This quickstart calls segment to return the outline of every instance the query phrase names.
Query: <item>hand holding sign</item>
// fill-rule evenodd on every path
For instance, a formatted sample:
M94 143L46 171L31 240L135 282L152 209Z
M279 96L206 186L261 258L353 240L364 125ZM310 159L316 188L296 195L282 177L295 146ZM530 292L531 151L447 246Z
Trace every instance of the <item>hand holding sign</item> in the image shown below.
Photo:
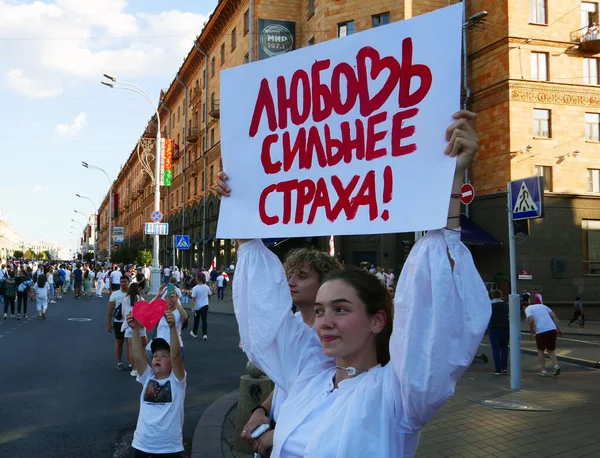
M167 305L165 300L161 299L156 299L149 303L145 301L138 301L134 306L132 312L133 317L143 326L148 330L152 330L156 326L167 310Z

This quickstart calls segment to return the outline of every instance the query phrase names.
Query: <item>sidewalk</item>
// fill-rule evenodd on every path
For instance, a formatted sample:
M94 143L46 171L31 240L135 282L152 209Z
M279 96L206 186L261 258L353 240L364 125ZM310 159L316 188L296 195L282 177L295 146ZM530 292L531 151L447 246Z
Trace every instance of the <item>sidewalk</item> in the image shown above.
M575 322L569 326L569 320L561 320L560 323L563 335L568 336L600 336L600 322L596 321L586 321L584 328L580 326ZM521 326L521 330L524 332L529 332L529 326L526 322L522 321Z
M565 456L573 457L598 456L597 434L600 429L600 399L597 395L597 388L600 381L600 371L564 363L560 377L540 377L536 356L523 354L521 392L510 391L510 378L506 376L494 376L491 361L484 365L477 359L466 372L458 383L455 394L423 430L417 457L520 457ZM236 411L235 404L236 394L232 393L216 402L209 416L209 422L200 422L194 436L194 457L252 458L252 455L241 453L232 449ZM210 444L196 439L201 437L206 438L206 424L216 425L214 411L220 411L220 428L212 428L209 435L215 440ZM493 402L505 403L504 409L496 409L486 406ZM491 358L489 347L481 346L479 354L486 353ZM221 455L216 454L219 440L221 445ZM505 409L518 407L518 403L525 404L516 410ZM211 448L203 451L202 443Z

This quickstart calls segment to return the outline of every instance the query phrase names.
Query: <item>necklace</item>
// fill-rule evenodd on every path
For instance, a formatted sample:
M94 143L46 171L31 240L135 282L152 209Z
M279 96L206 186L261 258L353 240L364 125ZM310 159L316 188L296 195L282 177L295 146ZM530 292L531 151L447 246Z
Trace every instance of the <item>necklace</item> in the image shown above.
M368 370L363 370L357 369L353 367L350 367L336 366L337 369L341 369L346 371L349 377L353 377L362 373L368 372Z

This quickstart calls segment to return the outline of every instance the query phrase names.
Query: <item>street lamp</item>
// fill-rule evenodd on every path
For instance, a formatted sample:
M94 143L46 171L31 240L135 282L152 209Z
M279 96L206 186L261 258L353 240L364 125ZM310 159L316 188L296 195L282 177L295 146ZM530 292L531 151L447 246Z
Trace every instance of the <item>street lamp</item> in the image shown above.
M100 170L105 174L109 181L110 186L109 191L109 216L108 239L108 250L107 261L110 261L112 250L112 223L113 211L112 207L113 187L113 181L105 170L97 166L92 165L82 160L82 166L86 168ZM80 197L79 195L76 196Z
M76 193L75 195L79 198L85 199L92 203L93 207L93 216L95 219L97 214L96 212L98 207L96 205L94 201L90 198ZM97 248L97 243L98 231L97 224L94 224L94 256L95 260L97 260L97 256L95 255L98 253Z
M161 131L160 118L157 105L145 91L136 85L132 83L117 80L117 78L109 74L102 75L112 82L101 81L102 84L112 89L121 89L131 91L143 96L151 105L155 112L157 121L156 144L154 180L154 211L160 211L160 183L159 179L160 171ZM159 250L159 235L155 233L153 241L153 261L151 271L150 294L157 294L160 283ZM118 83L127 87L123 87L115 86L113 83Z

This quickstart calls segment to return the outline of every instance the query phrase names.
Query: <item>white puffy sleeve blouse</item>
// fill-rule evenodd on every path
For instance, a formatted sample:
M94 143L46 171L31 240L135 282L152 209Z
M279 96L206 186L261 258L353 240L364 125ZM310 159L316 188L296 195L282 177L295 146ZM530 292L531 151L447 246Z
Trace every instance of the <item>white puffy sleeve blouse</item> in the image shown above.
M257 239L240 246L233 288L234 307L245 352L250 360L289 394L282 407L274 439L272 457L333 457L364 456L391 457L412 456L416 450L420 430L454 392L456 383L473 360L490 318L491 307L487 291L474 265L470 252L460 241L460 231L442 229L428 232L412 249L399 278L395 299L394 329L390 342L391 362L384 367L378 366L368 372L344 381L334 391L332 380L335 373L335 362L324 355L316 333L294 318L291 309L292 301L283 267L277 257Z

